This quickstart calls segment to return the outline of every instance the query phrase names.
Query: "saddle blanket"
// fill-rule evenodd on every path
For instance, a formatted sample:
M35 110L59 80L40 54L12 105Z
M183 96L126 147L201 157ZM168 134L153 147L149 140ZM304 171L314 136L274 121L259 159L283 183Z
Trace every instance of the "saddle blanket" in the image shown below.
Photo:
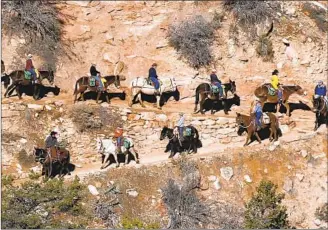
M270 117L266 114L268 113L263 113L263 120L264 124L270 124Z

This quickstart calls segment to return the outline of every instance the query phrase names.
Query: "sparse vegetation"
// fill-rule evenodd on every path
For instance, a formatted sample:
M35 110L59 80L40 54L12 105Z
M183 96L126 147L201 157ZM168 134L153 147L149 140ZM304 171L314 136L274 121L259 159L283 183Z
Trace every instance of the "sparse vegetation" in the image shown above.
M197 68L209 65L211 62L213 57L211 51L211 46L213 42L214 38L214 30L213 25L205 20L202 16L198 15L180 23L175 25L170 26L169 31L169 41L172 46L182 55L192 67Z
M57 221L56 216L65 213L66 216L72 216L72 218L78 215L82 222L77 221L73 224L77 227L82 228L85 221L84 210L80 201L84 195L84 187L77 178L71 183L64 185L63 180L53 179L41 184L38 182L29 181L24 183L19 187L15 186L6 178L7 183L3 184L2 191L2 204L1 217L2 215L1 227L5 229L8 228L16 228L20 229L25 228L64 228L68 226L72 226L72 224L65 220ZM1 181L5 181L3 177Z
M317 208L315 215L318 219L327 223L328 223L328 203L326 203L320 207Z
M95 130L103 128L107 128L111 130L113 130L117 127L122 125L122 123L121 116L114 111L112 110L107 110L106 108L100 107L97 108L83 104L79 105L75 105L71 110L71 111L70 115L74 123L80 132Z
M218 29L222 27L222 21L224 17L224 13L223 12L219 12L215 11L213 18L211 22L211 24L214 29Z
M245 219L245 228L256 229L270 229L289 228L288 216L286 207L280 204L284 198L284 194L276 194L277 186L270 181L262 180L257 190L257 194L253 195L250 201L246 204Z
M160 227L161 226L157 223L151 223L147 224L140 220L141 219L135 218L132 219L128 217L123 217L122 222L122 227L125 229L159 229Z
M280 6L279 2L259 0L260 1L254 0L245 1L243 0L224 0L224 7L229 11L233 12L235 19L235 25L237 25L250 37L248 38L254 39L256 34L256 25L263 23L268 19L275 19L276 12L280 12Z
M258 56L262 57L263 61L268 62L268 61L272 61L274 56L273 46L269 36L263 35L259 37L259 39L258 44L256 50Z

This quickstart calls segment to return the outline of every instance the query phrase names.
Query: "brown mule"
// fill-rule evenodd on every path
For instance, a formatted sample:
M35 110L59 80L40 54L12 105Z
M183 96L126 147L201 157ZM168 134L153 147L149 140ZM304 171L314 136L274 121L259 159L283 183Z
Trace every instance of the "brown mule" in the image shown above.
M260 99L263 109L265 102L272 103L278 103L278 97L277 92L274 96L269 95L269 89L271 86L271 84L265 84L255 89L254 94L256 97ZM287 110L287 116L290 116L290 107L288 101L289 97L293 94L296 93L299 95L306 95L306 92L298 85L284 85L282 86L283 90L283 94L282 98L283 104L286 108ZM252 102L251 108L253 108L254 104L254 102Z
M70 162L70 154L68 150L55 147L51 147L49 151L49 153L46 149L36 148L34 153L36 161L41 163L43 167L42 169L42 173L45 173L46 178L47 177L51 177L54 164L57 163L60 165L60 172L59 176L61 177L65 174L63 174L64 170L70 175L70 170L69 172L68 166Z
M85 91L89 89L90 91L97 92L97 97L96 102L98 103L99 98L102 93L106 93L106 99L108 103L110 103L108 95L106 90L108 86L114 83L114 84L118 89L120 86L120 82L121 80L125 80L125 77L121 75L112 75L103 77L106 81L104 84L104 91L99 91L97 86L95 87L91 87L89 83L89 79L91 78L86 76L82 77L76 81L74 93L73 95L75 95L74 102L74 104L77 100L78 93L79 94L80 94L83 101L85 100L84 97L84 95Z
M245 130L248 134L244 146L246 146L251 143L249 141L253 135L255 135L259 143L261 143L261 140L258 134L257 128L255 124L255 115L253 114L250 116L237 113L236 122L237 123L239 127L237 132L240 137ZM262 125L261 129L268 127L269 127L270 131L269 141L275 140L276 142L278 139L279 123L277 117L272 113L267 113L270 119L270 123L265 125L262 121Z
M315 126L314 131L316 131L322 123L326 123L326 127L328 127L328 107L327 103L323 97L317 97L313 96L312 100L313 106L312 110L316 115Z

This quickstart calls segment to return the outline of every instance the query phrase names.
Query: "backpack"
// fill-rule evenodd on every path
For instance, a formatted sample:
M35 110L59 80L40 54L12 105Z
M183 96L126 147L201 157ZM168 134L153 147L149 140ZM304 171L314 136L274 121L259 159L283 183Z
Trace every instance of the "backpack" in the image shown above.
M268 89L268 93L270 96L274 96L276 94L276 90L274 88L270 87Z
M215 94L219 93L219 88L215 85L211 85L211 90L213 94Z
M92 77L91 77L89 81L90 88L91 87L95 87L96 85L96 79Z
M32 74L28 71L25 70L24 72L24 76L26 80L31 80L31 78Z
M183 135L187 137L191 136L191 132L192 132L191 128L187 127L184 129Z
M123 146L127 149L131 148L130 147L130 143L128 139L124 138L123 142Z

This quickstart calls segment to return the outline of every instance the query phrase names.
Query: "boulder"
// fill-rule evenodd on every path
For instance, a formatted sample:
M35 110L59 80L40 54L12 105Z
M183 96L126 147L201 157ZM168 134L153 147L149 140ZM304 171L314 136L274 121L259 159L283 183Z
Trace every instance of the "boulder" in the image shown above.
M214 120L208 119L204 121L203 120L202 124L205 125L211 126L215 124L216 122Z
M301 150L300 153L304 159L305 158L306 158L308 154L309 153L305 150Z
M216 179L213 184L215 189L218 190L222 187L221 186L219 182L219 179Z
M290 192L293 188L293 181L289 178L287 178L284 183L283 188L286 192Z
M194 120L191 122L189 123L194 126L198 126L202 125L202 122L198 120Z
M314 222L315 225L320 226L321 225L321 221L319 219L315 219Z
M215 182L217 179L218 178L214 175L212 175L208 177L208 180L212 182Z
M168 117L164 114L157 114L155 119L157 120L155 121L160 121L164 122L167 121Z
M36 111L40 111L44 110L44 106L43 105L35 104L29 104L26 106L30 109L32 109Z
M89 192L93 195L95 196L99 195L99 193L96 188L96 187L92 185L88 185Z
M296 176L300 182L304 179L304 175L302 174L296 173Z
M140 115L141 115L141 119L148 121L155 120L156 116L156 113L152 112L141 112Z
M62 101L55 101L54 104L55 106L60 107L64 105L64 102Z
M233 170L231 167L222 167L224 168L220 168L221 175L225 180L229 181L232 177L234 175Z
M252 180L249 175L245 175L244 178L247 183L251 183L252 181Z
M127 189L126 192L126 194L132 197L137 197L138 196L138 192L134 189Z

